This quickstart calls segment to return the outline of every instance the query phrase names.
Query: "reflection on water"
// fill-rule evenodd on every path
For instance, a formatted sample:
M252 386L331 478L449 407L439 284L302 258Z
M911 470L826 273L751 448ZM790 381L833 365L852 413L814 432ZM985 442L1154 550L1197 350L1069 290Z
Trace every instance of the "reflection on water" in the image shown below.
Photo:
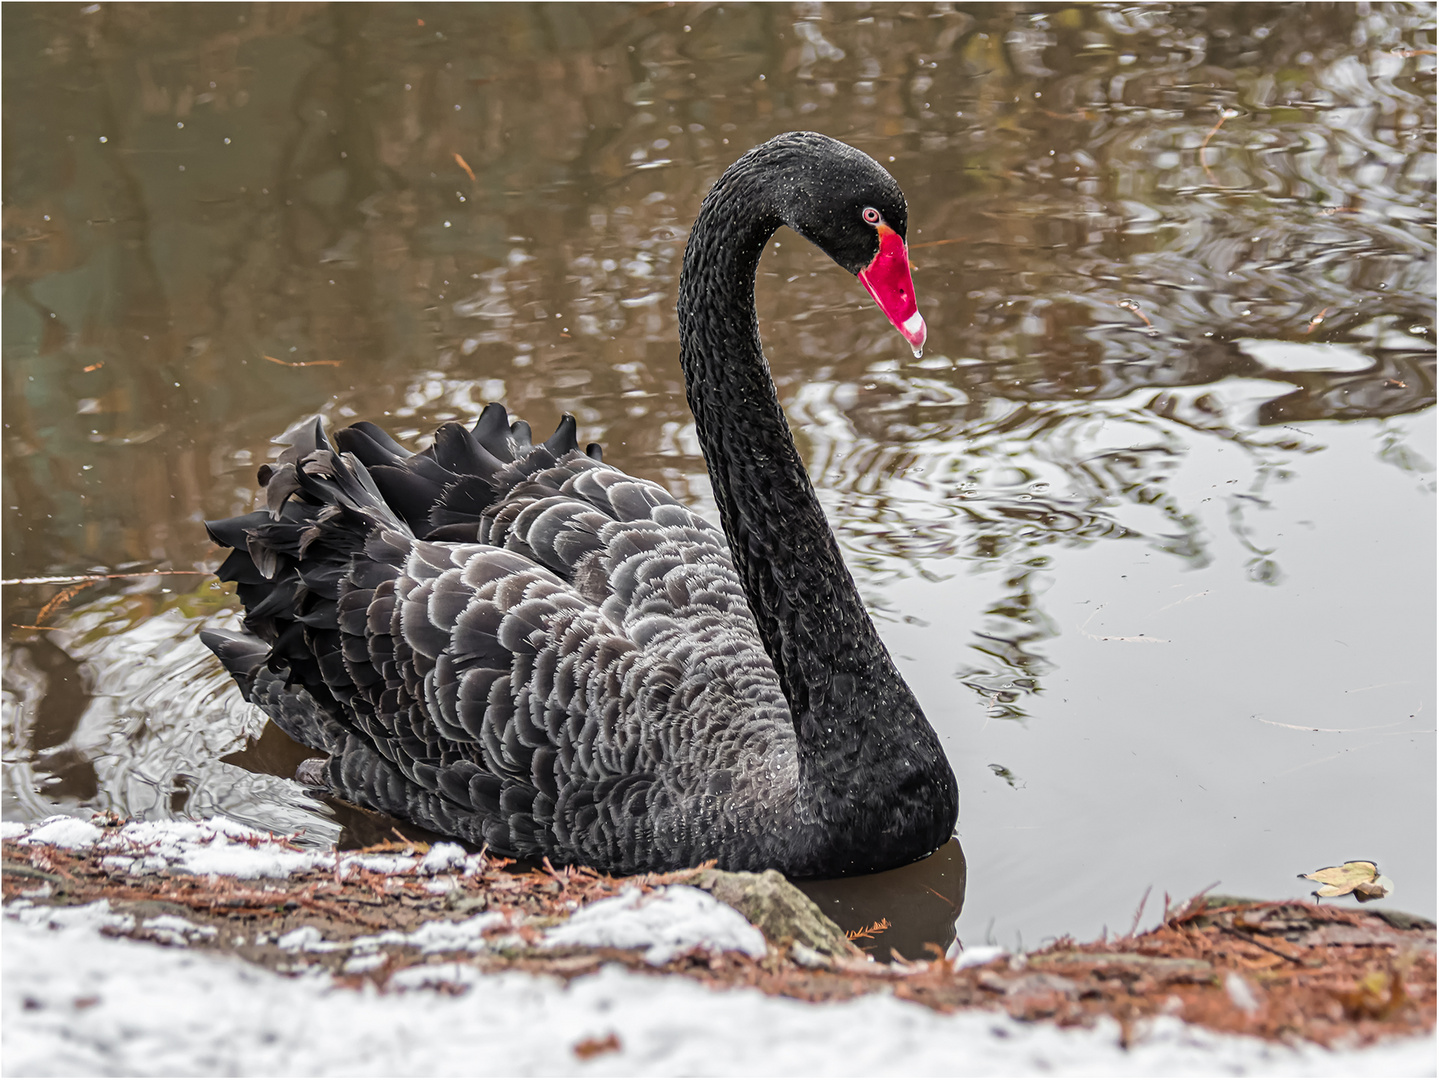
M657 478L693 506L712 506L675 360L674 287L686 231L706 187L740 151L781 130L808 126L848 140L889 164L910 198L915 278L931 344L916 362L847 278L791 234L778 234L758 280L765 345L796 435L866 600L949 749L965 795L961 832L976 879L964 917L970 927L1085 933L1130 910L1145 884L1290 890L1294 871L1381 847L1407 907L1433 914L1432 716L1434 23L1428 6L695 5L692 6L11 5L4 9L4 566L6 579L207 569L216 561L198 523L248 510L269 439L305 414L382 420L412 445L497 398L541 428L568 409L620 468ZM295 753L261 728L193 637L200 624L232 619L233 600L196 577L106 578L71 596L58 584L6 585L5 813L105 807L148 816L218 812L330 844L341 825L290 781ZM1414 826L1400 841L1366 811L1313 807L1299 786L1344 786L1358 776L1409 801L1386 810ZM1141 846L1136 820L1166 831Z
M858 878L800 881L795 883L864 950L879 960L889 961L895 951L906 960L932 960L936 949L941 957L955 939L955 923L963 910L968 870L959 840L952 840L931 856L905 867Z
M303 833L301 843L329 846L339 836L339 827L289 780L237 767L225 759L260 734L264 718L235 696L196 635L226 598L213 584L177 598L142 591L91 604L45 634L10 646L6 659L7 749L5 763L6 813L32 819L66 808L88 807L146 818L223 815L258 828Z

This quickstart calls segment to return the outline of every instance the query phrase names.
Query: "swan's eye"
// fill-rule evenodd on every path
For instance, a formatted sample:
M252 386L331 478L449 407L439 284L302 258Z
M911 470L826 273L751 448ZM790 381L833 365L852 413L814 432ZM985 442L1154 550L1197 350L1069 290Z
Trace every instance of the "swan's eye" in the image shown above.
M865 207L862 213L863 220L870 224L878 224L883 219L880 213L875 207Z

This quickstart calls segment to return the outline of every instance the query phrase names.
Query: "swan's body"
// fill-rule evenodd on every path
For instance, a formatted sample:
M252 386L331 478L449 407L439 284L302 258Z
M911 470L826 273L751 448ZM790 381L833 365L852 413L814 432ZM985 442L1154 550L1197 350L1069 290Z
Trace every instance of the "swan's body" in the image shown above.
M569 417L547 443L531 445L528 427L491 404L471 431L445 424L431 449L412 456L368 423L326 437L317 421L292 430L278 466L262 469L268 509L208 526L217 541L236 548L219 575L239 582L248 634L207 633L206 639L253 701L293 738L328 755L322 778L336 795L498 851L627 873L683 867L714 858L725 869L779 869L792 876L830 876L884 869L920 858L950 838L957 815L957 786L937 739L873 629L794 447L760 350L753 300L754 271L766 240L781 223L795 227L862 280L912 344L924 338L902 257L906 208L896 183L866 155L821 136L799 132L764 143L730 168L706 198L687 249L680 290L681 364L724 525L723 534L653 482L631 478L578 449Z

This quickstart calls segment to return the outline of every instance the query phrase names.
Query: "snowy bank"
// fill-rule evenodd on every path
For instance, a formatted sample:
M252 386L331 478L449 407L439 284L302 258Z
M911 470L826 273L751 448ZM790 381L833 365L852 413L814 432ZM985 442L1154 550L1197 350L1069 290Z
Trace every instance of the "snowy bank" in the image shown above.
M1069 941L1020 957L978 947L946 960L891 966L870 962L781 875L727 874L711 869L617 880L582 869L519 871L448 842L352 853L318 852L225 820L143 824L57 818L32 826L4 825L3 1071L15 1075L134 1073L361 1075L732 1073L1026 1075L1434 1075L1434 926L1391 913L1349 912L1291 901L1207 906L1201 897L1141 937L1079 945ZM1339 1048L1331 1051L1292 1036L1297 1030Z
M1169 1018L1158 1019L1126 1050L1119 1048L1119 1026L1108 1020L1089 1030L1017 1022L1002 1014L973 1012L946 1015L890 997L871 995L821 1006L771 997L749 989L715 991L682 977L636 975L613 966L570 982L515 973L465 978L462 989L443 977L448 992L419 988L401 994L335 988L328 977L285 978L232 958L99 937L98 914L60 931L7 918L3 933L3 1071L8 1075L161 1074L228 1075L530 1075L561 1074L1071 1075L1433 1076L1434 1038L1401 1040L1359 1051L1329 1052L1307 1044L1296 1050L1250 1038L1212 1034ZM584 1059L588 1047L619 1047ZM446 963L436 975L453 977L456 965Z

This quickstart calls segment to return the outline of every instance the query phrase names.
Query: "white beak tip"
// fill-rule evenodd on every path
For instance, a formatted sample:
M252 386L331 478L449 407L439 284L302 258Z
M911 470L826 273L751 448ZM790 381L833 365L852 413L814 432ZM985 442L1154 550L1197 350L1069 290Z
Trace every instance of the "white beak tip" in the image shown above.
M900 331L910 344L916 358L921 357L927 334L927 328L921 314L917 311L899 325Z

